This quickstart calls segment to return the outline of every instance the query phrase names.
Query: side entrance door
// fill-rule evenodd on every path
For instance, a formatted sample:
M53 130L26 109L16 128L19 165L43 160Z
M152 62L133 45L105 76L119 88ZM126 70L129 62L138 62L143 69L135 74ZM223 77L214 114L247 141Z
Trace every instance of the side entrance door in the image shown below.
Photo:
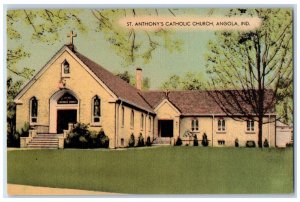
M159 136L162 137L173 137L173 120L159 120L158 122Z
M57 110L57 133L63 133L63 129L64 130L68 129L68 124L71 123L76 123L77 121L77 110L70 109L72 110Z

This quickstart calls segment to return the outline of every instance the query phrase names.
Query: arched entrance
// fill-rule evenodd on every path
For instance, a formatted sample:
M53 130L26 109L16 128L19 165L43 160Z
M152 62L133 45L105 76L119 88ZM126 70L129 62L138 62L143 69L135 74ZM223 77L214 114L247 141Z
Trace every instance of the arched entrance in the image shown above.
M49 132L52 133L63 133L63 130L68 129L68 124L70 123L74 123L78 122L79 116L79 101L77 97L73 91L67 89L63 89L63 90L58 91L53 95L51 96L50 101L50 117Z

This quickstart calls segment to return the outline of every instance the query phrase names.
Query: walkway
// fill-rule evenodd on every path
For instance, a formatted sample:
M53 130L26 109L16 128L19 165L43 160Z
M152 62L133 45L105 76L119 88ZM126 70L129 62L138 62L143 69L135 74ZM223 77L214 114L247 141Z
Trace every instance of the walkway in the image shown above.
M7 191L9 196L26 196L30 195L31 196L36 195L34 196L45 195L43 196L48 195L48 196L53 195L101 195L120 195L120 194L105 192L92 191L84 190L71 189L59 188L42 187L23 185L11 184L7 184Z

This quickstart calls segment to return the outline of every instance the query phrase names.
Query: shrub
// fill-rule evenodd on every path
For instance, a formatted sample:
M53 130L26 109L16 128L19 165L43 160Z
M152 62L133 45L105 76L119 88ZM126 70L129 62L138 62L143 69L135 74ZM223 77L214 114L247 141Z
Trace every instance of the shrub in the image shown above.
M239 141L237 137L235 140L235 147L239 147Z
M286 143L286 147L293 147L293 143L291 141L290 143Z
M25 122L22 128L21 127L21 131L19 133L20 137L28 137L29 135L30 126L28 122Z
M100 143L99 147L102 148L108 148L109 146L109 139L107 135L105 135L105 133L103 129L101 129L99 133L99 137Z
M249 148L253 147L256 147L256 145L255 141L247 141L246 143L246 147L251 147Z
M180 137L178 137L176 142L175 145L176 146L181 146L182 145L182 141Z
M14 133L10 134L7 135L7 146L10 147L20 147L20 137L28 137L29 135L30 126L28 122L25 122L23 126L20 131L15 131Z
M134 147L135 145L135 138L133 133L132 133L129 140L129 147Z
M152 144L150 136L148 136L146 142L146 146L151 146Z
M77 123L73 126L75 127L70 131L65 140L65 147L68 148L86 148L90 145L88 145L88 141L90 134L90 132L87 125L82 123Z
M78 123L76 124L75 124L73 129L70 131L65 140L65 147L68 148L80 148L84 149L87 148L108 148L109 144L109 138L107 137L102 128L99 132L93 131L88 130L88 125L82 123Z
M202 144L204 147L208 146L208 141L206 133L204 133L202 137Z
M198 142L197 135L195 135L194 138L193 142L194 140L194 146L198 146Z
M140 147L141 147L145 146L144 139L142 134L141 132L138 138L138 142L137 146Z
M267 139L265 139L263 145L265 147L269 147L269 143Z

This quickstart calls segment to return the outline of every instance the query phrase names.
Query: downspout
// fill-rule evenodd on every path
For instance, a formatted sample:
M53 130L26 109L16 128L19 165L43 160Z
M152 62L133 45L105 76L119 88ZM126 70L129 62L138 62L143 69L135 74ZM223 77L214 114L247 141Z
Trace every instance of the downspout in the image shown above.
M270 133L270 115L269 113L269 117L268 130L268 135L269 143L269 147L271 147ZM276 138L276 137L275 136L275 138Z
M147 130L147 120L149 120L150 115L148 111L147 114L147 115L145 119L145 141L146 141L148 136L147 135L148 132L150 137L150 135L149 131L150 127L150 122L149 124L149 129Z
M118 132L118 124L119 120L118 122L119 113L118 108L119 110L119 106L116 102L115 104L115 150L117 148L118 144L117 138L118 134L117 136Z
M213 148L213 144L214 132L214 115L212 115L212 146Z

